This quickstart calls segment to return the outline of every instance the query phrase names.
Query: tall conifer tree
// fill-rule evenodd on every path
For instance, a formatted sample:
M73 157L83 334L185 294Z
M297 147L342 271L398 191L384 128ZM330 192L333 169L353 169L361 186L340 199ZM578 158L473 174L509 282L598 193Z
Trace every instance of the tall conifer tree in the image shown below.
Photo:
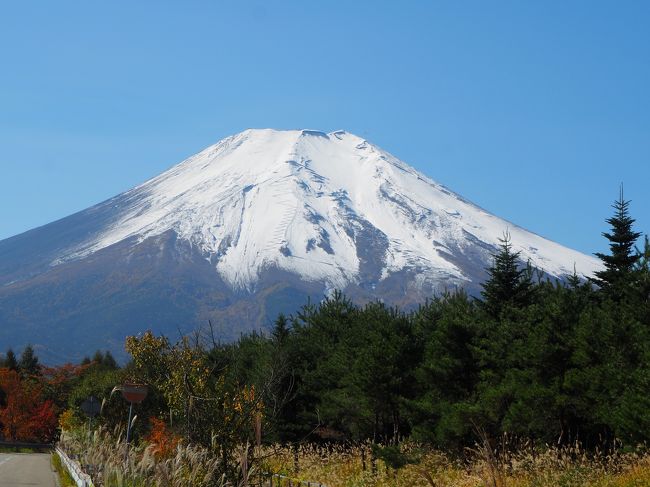
M15 354L11 348L7 351L5 358L3 362L2 366L11 370L17 371L18 367L18 363Z
M508 306L521 307L530 304L534 290L532 279L532 272L530 266L520 266L520 253L513 251L510 237L507 232L503 238L499 239L501 243L499 252L494 257L494 264L487 271L489 277L482 285L482 306L491 316L498 317L503 309Z
M273 325L272 335L273 339L278 345L283 345L290 333L289 325L286 316L281 312L276 319Z
M611 232L603 232L603 236L609 241L610 254L598 253L594 254L603 262L605 268L601 271L596 271L593 280L606 295L616 300L620 300L627 292L629 288L633 283L633 273L635 265L640 258L638 254L634 252L634 246L641 233L634 231L633 226L635 221L629 214L629 201L624 200L623 189L621 185L619 198L612 206L615 210L614 215L606 220L611 227Z
M27 375L36 375L40 373L40 366L38 358L35 354L32 345L27 345L22 352L19 364L19 368L22 374Z

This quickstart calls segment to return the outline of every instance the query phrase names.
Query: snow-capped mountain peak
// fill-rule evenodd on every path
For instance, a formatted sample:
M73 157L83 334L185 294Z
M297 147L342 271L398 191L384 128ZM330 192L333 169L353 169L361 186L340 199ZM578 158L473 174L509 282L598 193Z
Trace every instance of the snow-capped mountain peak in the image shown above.
M485 267L504 232L510 233L514 249L535 266L556 277L577 272L589 276L600 266L597 260L540 237L484 211L364 139L343 131L325 133L313 130L248 130L220 141L143 184L95 207L96 211L110 215L105 224L58 254L52 264L78 260L123 241L135 245L170 231L199 251L233 289L253 291L263 271L271 268L297 275L303 280L325 283L327 288L344 288L350 284L374 285L393 274L407 270L415 276L415 285L436 288L462 285L474 280L474 269L466 269L467 262Z

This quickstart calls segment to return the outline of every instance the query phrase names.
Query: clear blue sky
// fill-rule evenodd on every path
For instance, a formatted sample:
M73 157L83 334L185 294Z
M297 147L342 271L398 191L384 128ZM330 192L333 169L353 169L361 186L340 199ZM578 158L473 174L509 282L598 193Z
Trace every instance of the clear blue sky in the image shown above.
M0 239L76 212L138 184L223 137L250 127L344 129L364 137L491 212L556 241L588 253L607 248L600 234L622 181L639 230L650 233L650 1L542 1L538 2L388 1L221 1L92 1L2 2L0 15Z

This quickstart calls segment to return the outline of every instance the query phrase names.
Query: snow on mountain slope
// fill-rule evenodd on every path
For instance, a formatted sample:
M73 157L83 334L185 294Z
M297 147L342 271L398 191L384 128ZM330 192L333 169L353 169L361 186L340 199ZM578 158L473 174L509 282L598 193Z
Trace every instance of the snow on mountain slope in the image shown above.
M489 265L489 255L506 231L510 234L514 248L521 252L521 257L552 276L571 275L575 268L579 274L590 275L601 266L598 260L550 241L490 214L426 177L381 149L354 135L341 131L327 134L308 130L280 131L267 129L246 131L227 138L195 155L157 177L98 206L112 214L110 221L99 230L61 253L53 264L77 260L117 243L131 238L133 245L171 230L198 250L212 263L219 274L233 289L253 291L261 272L269 268L276 268L299 275L303 280L324 282L328 288L343 288L359 280L365 237L381 242L381 279L404 269L414 270L421 282L434 281L442 275L459 286L471 279L462 268L463 254L479 247L485 260Z

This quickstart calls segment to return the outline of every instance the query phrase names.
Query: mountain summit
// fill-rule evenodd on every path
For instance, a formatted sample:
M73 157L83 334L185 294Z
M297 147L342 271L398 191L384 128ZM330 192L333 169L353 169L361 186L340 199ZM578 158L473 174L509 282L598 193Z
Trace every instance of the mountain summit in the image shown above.
M124 335L150 327L162 332L191 329L210 318L221 323L224 340L234 338L239 332L268 325L278 311L291 312L309 296L317 298L337 288L360 300L379 299L402 305L415 304L437 291L462 287L476 291L501 237L509 232L514 250L521 251L521 258L551 276L590 275L601 266L598 260L554 243L486 212L367 141L344 131L326 133L309 130L248 130L222 140L145 183L75 215L0 242L0 319L6 325L0 335L0 347L38 341L44 335L75 330L85 350L71 350L71 344L41 343L53 356L90 354L96 348L120 349Z

